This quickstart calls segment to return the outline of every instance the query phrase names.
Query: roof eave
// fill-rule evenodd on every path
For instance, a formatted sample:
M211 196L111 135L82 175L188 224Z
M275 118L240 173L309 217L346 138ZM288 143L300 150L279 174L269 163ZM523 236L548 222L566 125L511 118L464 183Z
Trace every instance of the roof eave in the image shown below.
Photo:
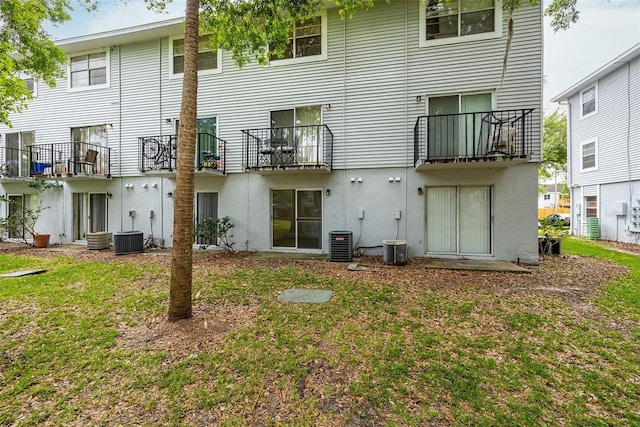
M579 92L583 88L592 84L621 66L640 56L640 42L628 50L584 78L572 86L551 99L552 102L559 102L567 99L571 96Z
M54 42L66 52L75 52L109 46L113 46L155 39L180 33L183 29L184 17L161 21L120 29L63 39Z

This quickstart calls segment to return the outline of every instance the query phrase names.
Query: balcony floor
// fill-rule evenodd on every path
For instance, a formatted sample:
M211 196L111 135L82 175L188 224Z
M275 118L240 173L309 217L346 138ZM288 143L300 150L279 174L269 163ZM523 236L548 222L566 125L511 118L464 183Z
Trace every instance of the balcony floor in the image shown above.
M505 168L528 162L530 159L530 155L520 156L513 156L497 155L495 156L471 157L460 157L429 159L418 159L415 165L415 171L439 170L454 169L472 169L495 168Z

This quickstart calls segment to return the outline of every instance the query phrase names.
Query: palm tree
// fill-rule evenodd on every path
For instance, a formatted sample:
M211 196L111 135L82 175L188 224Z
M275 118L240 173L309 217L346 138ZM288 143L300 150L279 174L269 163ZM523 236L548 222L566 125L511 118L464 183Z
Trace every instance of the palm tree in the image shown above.
M193 203L195 148L196 139L198 72L197 68L199 25L199 0L187 0L186 9L184 51L184 69L180 118L178 133L176 189L174 199L173 249L172 254L169 311L169 320L174 321L191 317L192 311L192 293L193 225L194 207Z

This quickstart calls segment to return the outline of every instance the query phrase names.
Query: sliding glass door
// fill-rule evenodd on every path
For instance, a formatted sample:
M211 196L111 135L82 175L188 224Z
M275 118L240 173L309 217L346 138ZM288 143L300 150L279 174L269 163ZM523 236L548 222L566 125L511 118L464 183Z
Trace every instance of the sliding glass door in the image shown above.
M452 254L491 254L491 186L449 186L447 187L427 187L426 196L425 220L426 226L426 253Z
M272 190L272 247L307 249L322 249L322 194L320 190L302 190L286 189L286 190Z

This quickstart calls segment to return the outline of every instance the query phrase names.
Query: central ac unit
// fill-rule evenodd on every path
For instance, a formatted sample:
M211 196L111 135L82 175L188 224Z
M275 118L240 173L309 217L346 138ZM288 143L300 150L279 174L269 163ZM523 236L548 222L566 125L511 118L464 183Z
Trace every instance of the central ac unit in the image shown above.
M329 233L330 240L329 261L334 262L351 262L353 257L352 238L352 231L333 231Z

